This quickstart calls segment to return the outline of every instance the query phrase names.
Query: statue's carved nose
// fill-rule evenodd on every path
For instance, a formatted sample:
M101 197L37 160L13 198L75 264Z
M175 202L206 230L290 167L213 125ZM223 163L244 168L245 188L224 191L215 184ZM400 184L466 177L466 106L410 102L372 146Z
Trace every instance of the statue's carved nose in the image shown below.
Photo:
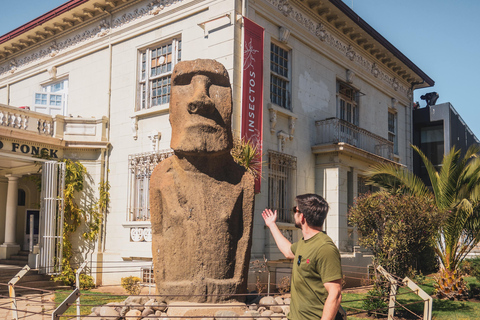
M194 75L191 81L194 91L193 95L188 103L188 112L191 113L205 115L210 114L214 111L215 105L214 101L210 98L208 92L210 85L210 80L207 76L203 75Z

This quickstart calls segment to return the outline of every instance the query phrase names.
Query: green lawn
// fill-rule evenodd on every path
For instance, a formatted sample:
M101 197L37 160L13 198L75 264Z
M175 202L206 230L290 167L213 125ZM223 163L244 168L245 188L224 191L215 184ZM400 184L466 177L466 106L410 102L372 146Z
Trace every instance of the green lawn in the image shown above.
M101 306L106 304L110 302L120 302L125 300L129 296L124 296L110 295L103 293L87 291L81 291L80 301L81 305L80 309L81 315L87 315L91 313L92 306L83 306L86 305L90 305ZM67 298L71 291L55 291L55 302L57 306L63 301ZM72 305L63 315L76 315L76 306ZM82 295L87 294L89 295Z
M441 300L433 298L433 319L438 320L472 320L480 319L480 302L468 301L459 301ZM82 294L89 294L81 296L81 315L89 315L93 306L82 306L85 305L93 305L100 306L112 302L119 302L125 300L127 296L119 296L102 293L87 291L82 291ZM398 297L397 298L398 302L404 305L415 303L406 307L418 315L423 316L424 303L417 295L413 293L407 288L400 288ZM362 300L366 298L366 294L343 293L343 298L342 305L349 315L363 309ZM433 291L433 278L427 277L425 283L420 287L429 294L432 295ZM55 301L58 305L71 293L66 291L57 291L55 295ZM473 286L480 287L480 283L474 277L467 277L466 280L469 286ZM366 312L361 314L349 316L348 320L365 320L367 317ZM408 317L408 312L402 312L401 309L396 309L395 313L396 317L400 315L406 318L417 319L414 315ZM71 306L64 315L76 315L76 306Z
M433 319L438 320L467 320L480 319L480 302L468 301L459 301L441 300L433 298ZM406 307L418 315L423 316L424 303L417 295L413 293L407 288L400 288L397 300L400 304L406 305L411 303L420 302ZM365 294L343 293L342 305L349 315L355 312L356 309L363 309L362 301L357 301L365 298ZM433 279L428 276L424 284L419 286L431 296L433 292ZM469 285L480 287L480 283L473 277L467 277L466 280ZM348 320L365 320L367 314L363 313L355 316L349 316ZM403 313L401 308L395 308L395 315L401 315L406 318L409 313L405 311ZM413 315L407 318L416 319Z

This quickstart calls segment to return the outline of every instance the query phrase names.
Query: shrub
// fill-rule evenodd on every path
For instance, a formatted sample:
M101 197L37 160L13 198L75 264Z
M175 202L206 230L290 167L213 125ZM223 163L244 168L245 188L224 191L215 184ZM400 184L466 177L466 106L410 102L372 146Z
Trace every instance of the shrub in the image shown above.
M366 299L363 302L363 308L368 311L368 315L372 315L377 318L384 315L381 315L387 313L386 309L388 306L387 302L389 297L388 288L384 287L377 283L372 290L368 291Z
M374 256L375 263L383 266L389 272L404 278L413 268L418 268L418 262L425 259L421 254L433 247L433 241L442 220L432 196L421 197L404 194L393 194L382 192L365 194L358 197L354 206L349 211L349 221L357 228L359 235L359 244L371 250Z
M121 278L121 285L127 292L128 293L132 295L136 295L140 294L141 288L140 284L141 280L140 278L133 276L128 276L130 277L125 277Z
M471 276L476 277L477 280L480 281L480 257L477 257L473 258L466 259L461 263L460 268L462 274L467 274Z
M80 289L83 290L88 290L94 288L95 286L94 280L92 276L84 274L80 274L79 278L80 282Z

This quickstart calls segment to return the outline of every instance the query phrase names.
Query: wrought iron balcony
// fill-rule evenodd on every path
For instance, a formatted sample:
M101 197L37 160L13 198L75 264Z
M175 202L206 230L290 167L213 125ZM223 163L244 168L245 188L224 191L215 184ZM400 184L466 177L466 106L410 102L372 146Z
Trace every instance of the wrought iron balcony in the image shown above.
M337 118L330 118L328 119L316 121L317 140L315 144L319 145L345 143L378 156L391 160L393 160L393 142L372 133L348 122Z

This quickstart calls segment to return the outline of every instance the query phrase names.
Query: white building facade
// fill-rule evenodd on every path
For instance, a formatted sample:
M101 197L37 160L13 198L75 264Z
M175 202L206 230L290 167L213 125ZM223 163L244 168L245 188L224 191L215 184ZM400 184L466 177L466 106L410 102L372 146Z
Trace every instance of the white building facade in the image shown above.
M348 206L352 205L355 196L368 190L362 175L375 163L388 160L412 168L412 90L433 85L433 81L399 51L339 0L321 2L294 0L153 0L72 0L0 38L0 210L0 259L8 258L21 249L28 250L31 209L37 209L39 218L35 225L42 231L42 194L27 177L39 172L34 150L45 148L57 158L68 157L82 162L89 171L94 198L98 198L97 185L104 183L110 184L110 202L99 239L93 247L77 246L77 255L95 263L98 284L117 283L126 272L102 272L108 263L143 265L152 258L148 189L150 173L158 162L171 155L169 113L170 75L177 61L201 58L215 59L227 67L233 90L233 132L240 137L242 115L243 17L247 18L264 28L263 62L263 175L260 193L256 194L252 258L274 261L282 258L264 226L261 213L266 206L279 210L280 225L286 236L296 241L299 235L292 223L291 212L296 194L317 193L325 197L331 208L324 228L338 246L346 260L356 264L367 264L355 250L355 231L347 222Z

